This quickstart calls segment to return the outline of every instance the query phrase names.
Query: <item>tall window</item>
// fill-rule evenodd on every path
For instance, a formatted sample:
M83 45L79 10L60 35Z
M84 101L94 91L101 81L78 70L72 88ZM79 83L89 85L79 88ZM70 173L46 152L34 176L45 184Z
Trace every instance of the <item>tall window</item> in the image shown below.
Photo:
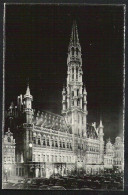
M62 142L60 140L60 147L62 147Z
M67 148L69 148L69 143L67 141Z
M36 137L33 137L33 143L36 144Z
M21 168L19 168L19 176L23 176L21 174Z
M41 145L40 137L38 137L38 145Z
M50 146L49 141L49 136L47 139L47 146Z
M45 137L43 137L43 145L46 145Z
M74 48L72 48L72 55L74 55Z
M72 69L72 80L74 80L74 66Z
M76 67L76 80L78 80L78 67Z
M58 144L56 139L55 142L55 147L58 147Z
M65 142L63 140L63 148L65 148Z
M54 147L54 140L52 138L51 142L52 140L52 147Z

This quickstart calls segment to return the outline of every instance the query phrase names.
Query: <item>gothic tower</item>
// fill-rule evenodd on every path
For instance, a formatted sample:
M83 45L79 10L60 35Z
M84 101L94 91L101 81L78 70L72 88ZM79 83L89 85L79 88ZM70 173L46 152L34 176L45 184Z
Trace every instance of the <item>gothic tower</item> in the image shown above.
M32 113L33 115L32 104L33 98L31 94L30 95L30 91L29 84L27 86L26 95L25 93L23 100L24 102L23 107L24 105L23 110L26 116L26 120L25 118L26 123L31 124L32 120Z
M78 36L78 32L76 22L74 22L72 27L72 31L69 45L68 49L67 66L67 83L66 87L67 88L63 87L62 96L62 113L66 120L68 124L72 126L73 133L81 137L82 136L86 136L87 107L87 94L85 86L83 88L82 75L83 75L82 66L81 48Z
M23 125L24 133L23 141L24 143L23 145L24 149L23 147L24 155L23 153L24 159L24 161L27 162L32 160L32 132L33 126L32 122L33 112L32 105L33 97L30 92L29 84L28 83L26 93L23 97L23 112L25 117L25 121Z

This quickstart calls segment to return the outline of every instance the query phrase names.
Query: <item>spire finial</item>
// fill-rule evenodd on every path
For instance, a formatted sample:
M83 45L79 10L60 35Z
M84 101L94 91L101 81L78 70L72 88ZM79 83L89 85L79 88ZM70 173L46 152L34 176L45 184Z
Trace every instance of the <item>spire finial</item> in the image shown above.
M102 119L100 117L100 125L98 126L103 127Z
M27 86L26 95L29 95L30 97L30 93L29 82L29 77L27 80Z
M79 43L78 33L76 21L74 19L72 27L71 39L70 37L70 43L76 44Z

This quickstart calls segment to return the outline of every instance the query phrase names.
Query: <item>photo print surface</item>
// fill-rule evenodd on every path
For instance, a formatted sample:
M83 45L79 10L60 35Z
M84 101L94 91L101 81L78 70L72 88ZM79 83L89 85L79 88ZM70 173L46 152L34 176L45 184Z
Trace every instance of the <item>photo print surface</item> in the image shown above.
M4 83L4 119L3 136L2 167L2 181L3 189L58 190L109 190L123 190L124 166L124 120L123 112L124 88L123 89L124 78L124 6L108 5L95 5L51 4L5 4L5 27L4 41L5 46Z

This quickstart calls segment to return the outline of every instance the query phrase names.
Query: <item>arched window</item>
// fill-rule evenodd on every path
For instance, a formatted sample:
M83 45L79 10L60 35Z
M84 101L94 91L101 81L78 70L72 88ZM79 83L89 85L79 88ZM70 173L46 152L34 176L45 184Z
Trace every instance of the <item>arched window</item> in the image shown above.
M56 139L55 142L55 147L58 147L58 143Z
M49 139L49 137L47 137L47 146L50 146Z
M38 137L38 145L41 145L40 137Z
M67 141L67 148L69 148L69 143Z
M44 136L43 139L43 145L46 145L46 141Z
M54 147L54 139L51 140L52 144L52 147Z
M72 144L70 142L70 149L72 149Z
M36 144L36 137L34 135L33 140L33 144Z
M65 142L63 140L63 148L65 148Z
M60 139L60 148L62 148L62 143Z
M78 80L78 67L76 67L76 80Z
M11 138L9 136L8 138L8 142L11 142Z
M74 67L72 67L72 80L74 80Z

